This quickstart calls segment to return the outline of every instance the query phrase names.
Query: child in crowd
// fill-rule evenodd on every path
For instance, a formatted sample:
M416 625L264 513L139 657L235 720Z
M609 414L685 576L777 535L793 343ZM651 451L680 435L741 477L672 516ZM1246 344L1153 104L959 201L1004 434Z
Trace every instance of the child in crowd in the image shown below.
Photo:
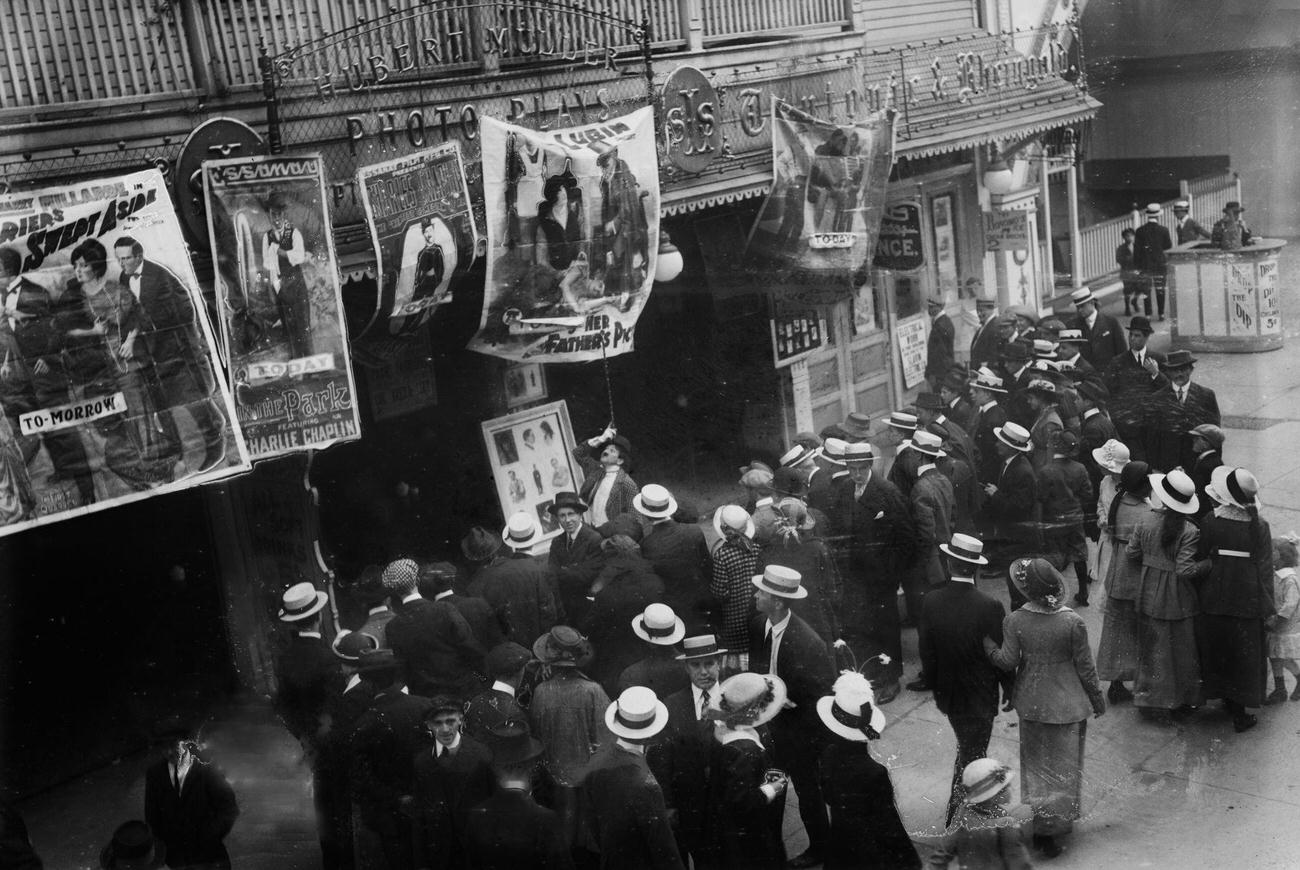
M1028 821L1028 813L1008 810L1010 786L1015 774L1009 767L991 758L981 758L968 764L963 772L964 805L938 848L931 854L929 863L933 867L950 867L955 870L1025 870L1033 866L1024 843L1022 828Z
M1300 637L1300 583L1297 579L1296 567L1300 559L1299 538L1293 533L1273 540L1273 554L1276 615L1268 620L1267 649L1276 688L1265 699L1265 704L1275 704L1286 700L1284 669L1297 678L1297 685L1290 695L1291 701L1300 701Z

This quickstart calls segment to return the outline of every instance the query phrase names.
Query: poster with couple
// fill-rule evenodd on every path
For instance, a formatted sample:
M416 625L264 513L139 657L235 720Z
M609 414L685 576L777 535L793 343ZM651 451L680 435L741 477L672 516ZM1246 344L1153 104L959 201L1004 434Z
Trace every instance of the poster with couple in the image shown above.
M534 516L547 540L560 532L558 522L549 510L557 492L576 491L582 472L572 455L574 440L566 402L557 401L484 422L482 427L487 454L493 473L504 518L522 510Z
M893 112L886 110L849 125L838 125L818 118L776 99L772 106L774 182L749 239L748 251L804 270L840 272L860 268L874 251L887 183L893 160Z
M339 274L319 155L285 155L205 161L202 169L223 336L240 425L254 460L327 446L360 437L359 413L344 320Z
M585 362L632 351L635 323L651 292L658 249L660 200L653 111L648 107L606 122L558 130L536 131L483 117L480 122L487 242L485 297L480 329L470 343L470 349L516 361L551 362Z
M0 407L0 535L216 480L247 470L249 463L201 294L163 176L157 169L132 174L0 196Z
M470 202L459 143L449 142L437 147L358 169L358 187L374 243L380 298L376 317L356 338L369 335L409 335L427 324L437 306L449 300L452 279L468 270L474 258L478 236L470 210Z

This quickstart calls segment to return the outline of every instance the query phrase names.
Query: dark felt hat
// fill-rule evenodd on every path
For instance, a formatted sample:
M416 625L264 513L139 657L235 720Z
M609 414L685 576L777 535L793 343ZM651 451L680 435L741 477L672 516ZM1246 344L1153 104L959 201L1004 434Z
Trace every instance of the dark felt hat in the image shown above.
M530 651L518 643L511 641L506 641L492 648L485 657L485 669L491 677L509 673L516 673L533 658Z
M915 404L918 409L935 410L942 410L945 406L941 396L937 394L928 392L923 392L917 395Z
M1077 387L1077 391L1081 396L1085 397L1094 402L1104 402L1110 399L1110 395L1108 389L1102 384L1092 380L1082 380Z
M1180 349L1171 351L1159 362L1159 368L1169 370L1193 366L1198 360L1187 350Z
M145 821L133 820L122 824L114 831L111 842L100 852L99 861L101 870L155 870L166 864L166 844L155 838L149 825Z
M1027 343L1020 341L1014 341L1004 344L999 350L999 356L1008 361L1028 361L1032 356L1032 349Z
M460 545L462 552L466 559L472 562L479 562L486 561L496 555L503 545L501 537L479 526L475 526L462 540Z
M560 509L565 507L573 509L580 513L584 513L589 509L576 492L566 491L556 493L553 502L547 509L549 514L556 515Z
M1128 327L1128 331L1139 331L1147 333L1149 335L1155 332L1148 317L1140 315L1136 315L1131 318Z
M543 744L531 736L527 721L510 719L487 728L486 741L492 751L492 763L498 767L510 767L524 764L541 757L544 752Z

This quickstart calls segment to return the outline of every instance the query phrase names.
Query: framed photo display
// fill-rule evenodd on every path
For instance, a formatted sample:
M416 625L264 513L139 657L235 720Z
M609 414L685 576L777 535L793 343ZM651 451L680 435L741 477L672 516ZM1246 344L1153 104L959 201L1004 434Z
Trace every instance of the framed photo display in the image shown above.
M527 511L536 517L547 540L559 534L561 528L548 510L557 492L576 491L580 472L572 455L574 439L566 403L562 400L538 406L483 422L481 428L504 519L519 511Z
M515 408L545 399L547 395L547 389L544 364L539 363L514 363L506 365L504 381L507 408Z

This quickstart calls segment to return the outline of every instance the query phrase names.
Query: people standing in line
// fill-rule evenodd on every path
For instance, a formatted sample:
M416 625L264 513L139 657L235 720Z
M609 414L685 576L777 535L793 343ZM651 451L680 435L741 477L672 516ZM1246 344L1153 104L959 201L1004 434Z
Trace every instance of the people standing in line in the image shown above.
M1044 377L1035 377L1022 392L1034 414L1034 419L1030 429L1030 435L1032 446L1029 457L1037 473L1052 459L1051 443L1055 435L1065 428L1057 406L1058 392L1055 383Z
M1087 472L1092 490L1092 501L1082 506L1085 513L1085 535L1094 542L1100 541L1097 520L1099 505L1103 513L1109 505L1101 501L1101 482L1108 472L1102 469L1096 458L1097 452L1106 444L1116 437L1116 431L1107 411L1106 403L1110 396L1104 385L1091 381L1083 381L1077 387L1081 417L1081 425L1079 437L1079 457Z
M938 469L935 461L943 455L938 438L929 432L918 431L913 436L911 449L922 457L910 495L912 517L917 539L916 553L911 570L904 578L903 583L909 621L919 625L921 617L923 600L930 590L940 587L946 582L947 576L940 554L940 546L952 537L955 500L952 484ZM918 679L906 686L911 691L929 691L928 677L923 670Z
M593 834L600 856L600 870L684 870L672 832L662 790L645 761L646 745L666 727L669 715L666 706L646 687L631 687L609 704L604 716L605 727L614 737L592 758L584 789Z
M834 681L829 694L817 700L816 711L825 744L819 759L820 786L831 816L824 866L827 870L908 870L922 865L898 811L893 787L887 768L871 756L869 741L879 738L887 720L876 704L870 682L857 671L845 671Z
M454 588L460 578L455 565L449 562L426 562L420 564L417 580L417 590L423 598L437 602L445 602L458 612L468 625L472 635L482 650L491 650L504 641L504 631L491 605L485 599L456 592Z
M488 735L491 730L504 722L523 719L525 715L517 699L518 689L523 677L524 668L532 658L529 650L511 641L506 641L492 648L485 657L484 668L492 684L485 690L470 698L465 707L464 721L466 733L483 743L490 743Z
M1263 702L1269 705L1281 703L1287 699L1284 673L1289 671L1296 680L1296 685L1290 696L1290 700L1300 700L1300 583L1297 579L1297 566L1300 560L1296 537L1292 534L1273 539L1273 550L1275 615L1266 620L1267 636L1267 649L1275 687Z
M1144 717L1165 724L1186 715L1201 705L1201 674L1197 656L1196 619L1198 612L1196 582L1208 569L1208 564L1197 559L1198 532L1187 518L1197 511L1197 499L1192 481L1182 470L1150 475L1151 489L1159 504L1133 528L1126 549L1127 560L1140 566L1135 601L1137 620L1137 660L1133 686L1134 704Z
M771 723L774 757L799 792L799 811L809 842L808 850L788 862L795 869L815 866L825 858L829 828L818 776L818 759L822 746L816 721L815 702L828 692L834 677L834 664L827 645L804 620L791 611L791 602L808 597L798 573L784 566L770 565L752 579L757 615L750 624L750 672L779 676L786 685L791 703L782 710Z
M1188 200L1179 200L1174 203L1173 210L1176 220L1175 232L1177 244L1181 245L1201 239L1211 240L1213 235L1194 219L1190 217L1190 204Z
M1033 843L1047 857L1055 857L1063 850L1056 838L1069 833L1080 814L1083 771L1088 714L1099 718L1107 708L1095 669L1083 618L1063 604L1064 585L1062 576L1044 559L1018 559L1009 567L1010 576L1028 602L1005 618L1003 630L1004 638L1000 647L989 637L984 646L995 666L1016 673L1012 702L1019 715L1022 781L1022 800L1034 809Z
M956 859L958 868L969 870L977 868L997 868L1001 870L1031 870L1032 866L1021 832L1023 821L1013 812L1008 812L1009 790L1015 774L1008 766L989 757L971 761L960 775L965 797L962 810L930 858L930 867L947 868Z
M587 673L612 696L617 696L619 679L625 670L644 656L645 642L633 631L635 621L650 605L664 601L664 585L649 563L641 556L639 545L628 535L615 534L602 544L607 560L592 586L593 597L584 623L576 627L588 638L599 652Z
M1119 468L1117 487L1106 503L1099 504L1099 512L1105 504L1100 557L1101 574L1106 595L1103 624L1097 657L1098 678L1109 683L1107 697L1112 704L1133 700L1133 693L1123 684L1136 679L1138 650L1138 629L1137 601L1141 566L1127 559L1127 547L1134 529L1151 512L1149 466L1142 461L1129 461L1122 445L1117 442L1105 450L1102 460L1108 469Z
M1115 261L1119 268L1125 307L1125 316L1129 316L1138 309L1143 291L1142 276L1135 263L1135 230L1125 227L1121 233L1121 243L1115 250Z
M155 727L151 741L159 756L146 768L144 790L144 818L166 855L165 865L176 870L228 870L233 866L224 842L240 813L235 792L222 772L201 754L198 728L178 717L167 717Z
M1001 376L987 368L980 368L971 384L970 390L974 407L969 432L973 440L973 446L976 456L975 476L981 485L995 482L1000 474L1001 462L999 458L995 430L1007 422L1006 411L998 401L1008 395ZM986 524L981 515L980 524Z
M1266 680L1265 621L1275 615L1271 533L1269 524L1258 515L1258 480L1246 469L1224 466L1214 471L1206 494L1217 504L1201 521L1199 558L1210 560L1208 574L1200 585L1200 614L1196 628L1196 644L1200 657L1205 699L1222 699L1238 733L1257 725L1256 710L1263 704Z
M954 421L968 437L973 434L969 425L975 408L969 396L969 384L971 373L967 367L960 363L955 363L945 375L940 388L940 396L944 404L944 415Z
M421 748L412 760L414 770L413 813L416 819L417 866L458 868L467 866L468 850L463 834L469 809L487 799L494 788L491 767L492 753L487 745L464 733L464 717L462 703L459 699L441 695L431 698L423 725L433 740L428 748Z
M633 513L633 499L639 491L638 485L625 468L631 462L631 445L627 439L618 435L615 427L609 426L600 434L575 447L571 453L584 472L584 479L578 493L581 501L589 506L588 519L592 527L599 531L605 524L621 515Z
M1145 208L1146 222L1135 230L1134 265L1140 272L1146 288L1144 303L1144 313L1149 318L1152 313L1151 296L1155 296L1158 320L1163 322L1165 303L1166 253L1173 245L1169 232L1160 222L1162 207L1157 203L1150 203Z
M976 588L979 568L988 564L980 539L958 532L940 547L947 559L949 582L927 595L923 608L919 638L919 656L934 693L936 706L947 718L956 738L957 748L952 787L945 824L950 825L962 802L961 775L968 764L986 754L999 706L999 688L1009 701L1012 681L1010 677L990 663L983 649L983 638L988 636L1000 645L1005 609L1001 602Z
M993 430L998 442L996 447L1001 465L995 482L985 483L985 491L988 497L985 508L986 518L992 522L995 545L992 554L994 563L1005 565L1015 559L1039 548L1038 507L1037 477L1027 455L1032 448L1029 432L1017 423L1009 422ZM1008 581L1012 610L1024 602L1016 587Z

